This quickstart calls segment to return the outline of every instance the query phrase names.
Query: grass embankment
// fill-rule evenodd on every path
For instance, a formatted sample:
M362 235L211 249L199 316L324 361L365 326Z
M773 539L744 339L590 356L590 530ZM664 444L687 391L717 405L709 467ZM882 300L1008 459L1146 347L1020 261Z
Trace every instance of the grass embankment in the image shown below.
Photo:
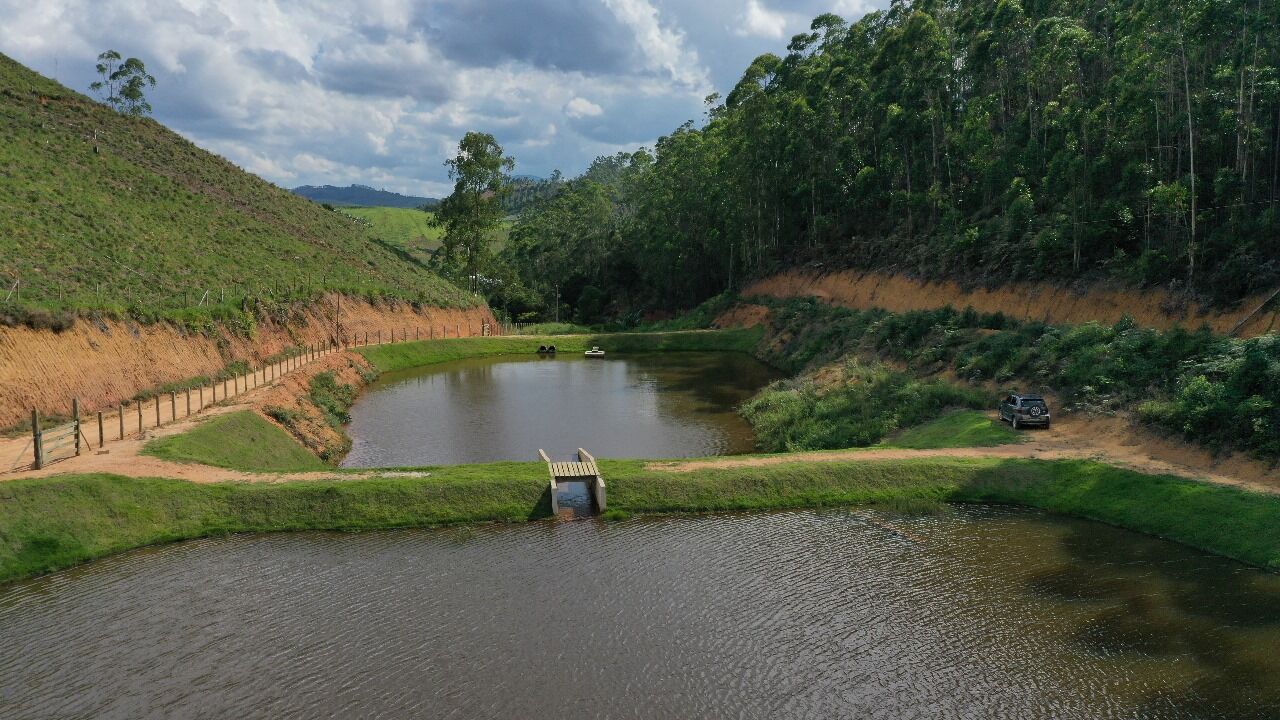
M147 443L142 450L144 454L172 461L197 463L217 467L254 472L302 472L323 470L328 467L287 433L251 411L245 410L214 417L181 434L160 438Z
M532 463L430 469L430 477L394 477L356 480L255 484L242 483L198 484L177 480L96 475L77 475L0 482L0 582L57 569L145 545L234 532L293 531L311 529L346 530L419 526L485 521L522 522L549 515L544 466Z
M1025 435L987 417L984 413L960 410L901 432L881 443L878 447L910 449L924 449L992 447L1023 442Z
M147 320L166 319L196 325L213 320L243 323L247 314L282 314L282 304L315 297L325 288L363 297L391 297L442 307L474 306L475 300L369 233L356 222L273 185L198 147L151 119L126 117L0 54L0 164L6 176L0 200L0 301L17 281L12 299L0 305L0 323L28 323L35 327L63 327L70 312L97 311Z
M910 507L911 501L1012 503L1098 520L1169 539L1274 570L1280 570L1280 498L1166 476L1149 476L1092 462L976 459L920 459L864 462L803 462L739 468L705 468L678 473L647 470L643 461L601 461L601 469L609 485L610 515L746 511L884 503ZM549 516L544 464L538 462L425 468L429 476L269 484L195 484L174 480L87 475L0 482L0 582L57 569L138 546L231 532L373 529L487 521L516 522Z
M657 333L617 333L613 334L540 336L535 339L514 337L486 338L482 337L410 342L356 348L380 372L399 370L474 357L508 355L532 355L539 345L554 345L562 353L580 353L596 345L610 353L690 351L719 351L752 352L764 332L759 329Z

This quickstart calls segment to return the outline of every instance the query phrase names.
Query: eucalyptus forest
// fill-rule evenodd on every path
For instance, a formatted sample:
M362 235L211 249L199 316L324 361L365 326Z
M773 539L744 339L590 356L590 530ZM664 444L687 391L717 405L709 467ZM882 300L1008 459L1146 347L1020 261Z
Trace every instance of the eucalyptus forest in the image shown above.
M493 303L516 313L545 311L558 297L568 310L582 303L589 322L605 296L618 308L687 307L768 271L802 264L878 269L989 284L1018 280L1112 280L1135 286L1156 286L1212 304L1231 305L1280 281L1280 8L1274 0L1162 1L1013 0L944 2L894 3L851 24L832 14L819 16L779 54L760 55L726 97L709 96L704 122L683 124L648 148L598 159L586 172L525 210L491 272L519 277L494 292Z

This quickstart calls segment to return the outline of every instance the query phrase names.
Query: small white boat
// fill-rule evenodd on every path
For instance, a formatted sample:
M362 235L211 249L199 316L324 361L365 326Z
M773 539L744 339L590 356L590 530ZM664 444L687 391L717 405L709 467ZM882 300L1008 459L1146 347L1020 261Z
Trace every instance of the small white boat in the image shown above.
M598 346L593 346L592 349L585 351L584 355L588 357L601 357L605 356L605 351L601 350Z

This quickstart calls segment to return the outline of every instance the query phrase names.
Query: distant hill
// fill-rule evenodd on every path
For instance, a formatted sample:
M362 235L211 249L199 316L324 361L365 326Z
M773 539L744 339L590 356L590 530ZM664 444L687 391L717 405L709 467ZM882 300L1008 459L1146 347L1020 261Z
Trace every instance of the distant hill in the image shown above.
M379 190L366 186L354 184L346 187L340 187L328 185L318 186L302 186L291 189L294 193L317 202L348 206L371 207L416 208L439 203L439 199L404 195L384 190Z
M32 322L51 311L102 311L145 319L193 319L210 312L213 317L238 317L244 308L278 307L274 302L310 298L326 289L373 297L386 296L437 306L470 306L476 302L405 253L369 233L359 222L288 192L200 148L152 119L126 117L0 54L0 286L0 323Z

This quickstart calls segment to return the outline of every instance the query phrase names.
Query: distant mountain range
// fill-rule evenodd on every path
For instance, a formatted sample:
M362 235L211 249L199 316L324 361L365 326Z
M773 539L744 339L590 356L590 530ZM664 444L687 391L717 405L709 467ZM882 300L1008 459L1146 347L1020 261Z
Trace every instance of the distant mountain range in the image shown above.
M366 186L353 184L347 187L338 187L329 185L319 186L302 186L292 189L293 193L317 202L338 205L376 207L415 208L439 203L439 199L404 195L384 190L379 190Z

